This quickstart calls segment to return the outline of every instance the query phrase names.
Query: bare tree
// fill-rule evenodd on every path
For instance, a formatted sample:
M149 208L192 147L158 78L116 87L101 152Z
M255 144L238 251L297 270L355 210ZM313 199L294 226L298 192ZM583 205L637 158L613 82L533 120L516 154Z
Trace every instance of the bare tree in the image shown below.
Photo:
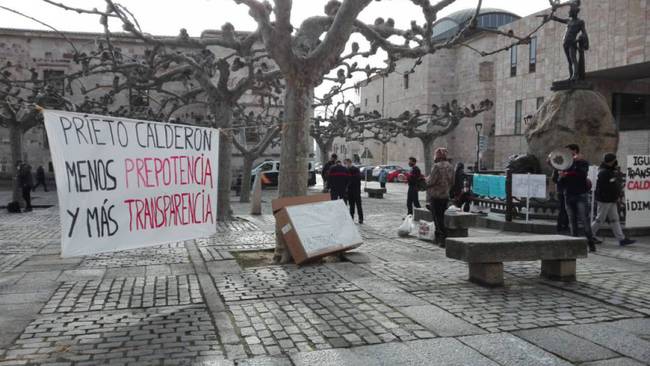
M147 44L158 49L172 67L184 69L196 82L203 91L210 113L213 118L213 126L227 131L232 128L234 110L239 100L252 90L266 88L265 84L272 83L281 75L280 70L274 70L264 48L258 45L260 38L259 32L236 32L234 26L229 23L224 24L219 33L211 33L199 39L190 37L185 29L181 29L177 38L153 37L143 31L134 15L124 6L112 0L105 0L107 6L105 10L75 8L49 0L42 0L50 4L79 13L99 16L108 42L112 36L109 26L109 19L115 19L122 23L123 29ZM220 137L217 212L217 219L222 221L231 219L230 196L231 178L232 134L222 133ZM227 54L223 56L216 55L210 48L219 47L226 50Z
M0 68L0 126L8 129L9 134L11 157L11 173L15 180L17 173L17 167L23 156L23 137L25 133L42 122L39 106L62 109L70 108L71 104L57 92L57 90L40 77L34 68L27 68L22 65L18 65L8 62ZM13 201L21 201L19 190L14 181L13 190ZM30 75L25 75L25 70Z
M233 136L232 140L235 147L243 155L243 168L241 182L240 202L250 202L250 196L252 179L251 172L253 164L258 158L262 156L268 148L279 143L283 113L276 104L266 103L266 107L258 113L243 110L235 112L235 123L232 130L233 134L238 131L242 141ZM248 145L249 140L254 141L252 145ZM277 98L273 95L270 99Z

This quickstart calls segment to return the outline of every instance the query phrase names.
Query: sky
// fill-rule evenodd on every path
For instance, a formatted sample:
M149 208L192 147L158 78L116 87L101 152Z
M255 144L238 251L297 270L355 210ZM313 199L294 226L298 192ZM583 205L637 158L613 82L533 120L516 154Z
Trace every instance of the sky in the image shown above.
M156 35L177 35L181 28L185 28L191 36L199 36L204 29L220 29L224 23L229 22L233 24L236 30L255 30L256 24L248 14L248 8L244 5L237 5L234 0L114 0L129 9L135 16L145 32ZM72 11L67 11L39 0L0 0L0 6L13 9L44 22L60 31L103 32L97 15L78 14ZM409 29L411 20L417 20L420 25L423 19L420 10L408 0L383 0L372 2L360 15L360 20L371 23L378 17L393 18L398 28ZM483 8L499 8L524 16L549 8L549 0L483 0ZM297 28L303 20L314 15L322 15L327 0L293 0L292 23ZM0 27L6 28L49 29L34 21L0 8ZM69 6L87 9L105 9L105 0L55 0ZM457 0L451 5L446 7L438 14L438 19L458 10L477 7L478 0ZM375 67L382 63L386 56L380 54L370 59L370 63ZM316 94L321 95L327 92L330 86L324 84L317 88ZM120 31L121 25L115 22L110 26L113 31ZM356 74L351 83L363 80L363 74ZM356 36L351 39L359 42L364 50L363 40ZM355 93L346 93L345 97L355 99ZM368 62L362 59L361 65Z
M180 28L186 28L191 36L199 36L204 29L219 29L224 22L232 22L238 30L255 30L255 22L249 17L246 5L237 5L234 0L116 0L125 6L135 15L145 31L157 35L177 35ZM60 30L71 31L102 32L97 16L81 15L74 12L59 9L40 0L0 0L0 6L11 8L43 21ZM360 17L363 21L371 22L379 16L394 18L398 27L407 29L412 19L422 19L416 7L408 0L383 0L372 2L362 13ZM521 16L527 15L549 7L549 0L483 0L483 7L492 7L505 9ZM292 22L296 27L303 20L312 15L322 15L323 7L327 0L293 0ZM14 28L46 29L42 25L0 9L0 27ZM56 0L67 5L76 7L105 9L104 0ZM458 0L440 13L439 18L455 11L476 6L478 0Z

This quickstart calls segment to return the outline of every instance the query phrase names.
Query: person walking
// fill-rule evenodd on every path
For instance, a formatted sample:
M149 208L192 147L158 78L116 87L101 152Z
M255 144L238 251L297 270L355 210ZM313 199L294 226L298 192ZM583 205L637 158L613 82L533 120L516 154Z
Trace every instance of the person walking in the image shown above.
M348 172L347 168L342 165L340 161L337 160L334 165L331 166L328 171L328 183L330 192L331 200L343 199L347 205L347 197L346 197L348 181Z
M382 189L386 189L386 187L388 172L385 168L381 168L381 169L378 176L378 180Z
M19 186L22 191L22 197L25 202L26 206L24 211L27 212L32 211L31 197L31 193L33 185L33 179L32 175L31 166L25 163L22 163L18 172L17 182Z
M430 202L429 202L435 226L435 243L440 245L441 247L445 247L445 242L447 235L447 231L444 220L445 211L447 210L449 199L449 193L454 183L454 169L447 159L447 150L444 148L437 148L434 153L434 165L430 174L427 180L427 191Z
M420 208L419 197L419 188L418 183L422 178L422 174L420 170L416 165L417 161L415 157L410 157L408 164L411 169L410 174L409 172L408 177L407 184L408 182L407 203L407 212L408 216L413 214L413 208Z
M324 187L323 192L327 192L329 189L328 177L329 171L332 166L336 164L336 162L338 159L337 154L332 154L329 161L325 163L326 164L322 167L322 171L321 173Z
M361 174L359 168L353 165L351 159L345 159L345 164L348 170L347 199L349 204L350 213L354 221L355 211L355 207L358 214L358 223L363 225L363 213L361 197Z
M620 246L624 246L634 244L636 240L631 240L624 235L620 222L618 212L618 201L621 195L622 187L617 171L618 162L615 154L611 153L606 153L600 166L599 169L595 192L595 198L597 202L597 214L595 219L591 224L591 229L594 235L597 235L599 228L603 221L608 220L612 231Z
M565 197L565 202L571 235L575 237L579 237L579 222L583 225L586 238L588 239L589 252L596 252L595 244L600 242L594 237L590 224L588 208L588 199L587 194L589 190L587 177L589 168L589 163L581 157L579 145L571 144L566 146L573 153L573 164L566 170L558 172L559 176L558 183L564 187Z
M42 185L43 187L45 192L48 192L46 181L45 173L44 169L42 165L41 165L37 168L36 173L36 183L33 188L32 190L35 191L38 186Z

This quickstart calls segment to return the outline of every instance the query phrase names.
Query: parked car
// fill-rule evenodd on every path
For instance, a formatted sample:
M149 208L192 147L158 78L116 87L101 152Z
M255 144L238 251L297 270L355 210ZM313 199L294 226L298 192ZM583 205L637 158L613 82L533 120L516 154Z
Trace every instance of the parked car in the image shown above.
M377 180L381 169L385 169L390 173L391 171L403 169L401 166L393 165L379 165L372 169L372 180Z
M387 176L387 181L390 182L406 182L411 170L410 168L406 169L398 169L390 171Z
M277 186L278 182L280 166L280 161L264 161L256 167L251 170L251 178L253 183L256 176L258 172L262 171L268 180L267 182L262 182L263 186ZM312 186L316 185L316 173L314 169L314 163L310 162L308 167L309 171L308 185Z

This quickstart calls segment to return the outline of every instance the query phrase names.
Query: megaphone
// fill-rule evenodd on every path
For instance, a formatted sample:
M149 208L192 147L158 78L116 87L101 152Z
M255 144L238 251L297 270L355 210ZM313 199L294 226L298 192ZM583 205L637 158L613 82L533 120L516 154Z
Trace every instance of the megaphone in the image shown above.
M551 164L556 170L563 171L568 169L572 166L574 161L573 154L569 149L565 148L554 149L549 155L548 158Z

